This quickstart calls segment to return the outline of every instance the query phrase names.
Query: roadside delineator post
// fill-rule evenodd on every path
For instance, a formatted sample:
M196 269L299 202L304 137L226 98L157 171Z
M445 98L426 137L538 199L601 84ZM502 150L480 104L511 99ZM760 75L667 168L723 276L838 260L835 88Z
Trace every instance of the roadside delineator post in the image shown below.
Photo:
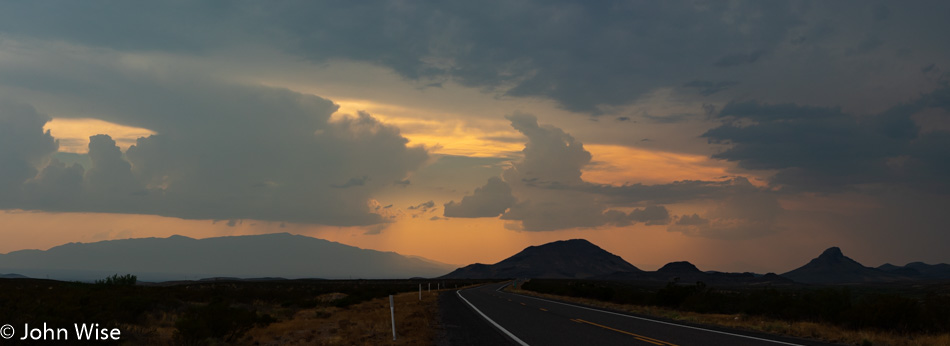
M392 326L393 338L394 342L396 339L396 334L394 316L394 310L393 295L389 295L389 296L391 315Z
M421 282L419 285L419 299L421 302L422 296Z

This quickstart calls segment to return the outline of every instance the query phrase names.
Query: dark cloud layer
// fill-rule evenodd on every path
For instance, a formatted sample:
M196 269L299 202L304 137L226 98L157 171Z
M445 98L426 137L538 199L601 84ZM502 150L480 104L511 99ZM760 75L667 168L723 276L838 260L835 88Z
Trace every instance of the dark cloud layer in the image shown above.
M408 179L429 158L424 148L409 147L398 129L363 113L329 119L338 110L331 100L278 88L237 83L224 73L203 73L190 62L275 51L319 65L341 59L385 66L420 88L465 85L502 97L541 98L582 115L616 113L608 126L639 127L638 114L652 126L713 126L701 136L722 146L713 157L732 162L745 170L773 172L766 188L752 186L744 177L650 185L603 185L582 181L581 172L593 159L582 143L567 132L523 113L507 117L514 129L528 138L522 159L459 201L445 204L444 217L501 217L513 228L534 231L642 223L693 236L729 239L756 237L782 231L781 219L789 214L778 200L804 192L853 193L890 207L866 219L896 229L907 214L925 238L941 239L950 187L950 76L945 70L950 48L945 43L950 2L819 1L645 2L527 1L427 3L394 1L261 3L252 1L119 3L107 1L2 2L0 13L0 91L19 102L0 101L0 208L156 214L186 218L228 220L252 219L344 225L369 225L393 220L366 204L379 190L396 185L411 189L436 182L447 191L472 189L440 174L468 174L478 183L502 170L498 159L447 158L430 165L431 171ZM49 118L91 117L155 132L123 153L108 134L90 137L89 154L76 161L64 158L53 135L42 130ZM711 123L680 109L668 112L624 109L641 101L699 104ZM665 206L686 202L708 205L705 211L678 216ZM434 202L413 206L414 217L437 209ZM890 196L902 197L911 207L895 208ZM519 138L488 135L489 140L508 143ZM239 62L236 66L257 66L258 62Z
M776 67L765 64L768 60L788 56L818 64L811 77L837 79L856 90L874 90L868 80L839 78L828 71L845 75L852 66L878 66L905 62L926 63L920 60L948 54L944 47L930 47L928 51L910 51L921 42L934 42L947 27L939 14L946 13L948 4L942 1L904 3L894 8L887 2L835 2L755 1L723 2L530 1L450 2L428 3L391 1L349 2L284 2L270 5L251 1L212 2L161 2L131 5L102 1L62 1L53 3L9 2L0 7L0 31L11 35L64 41L123 50L199 53L248 43L269 46L318 62L339 59L358 60L390 67L402 76L437 85L446 79L512 96L542 97L552 99L568 110L592 114L610 111L611 107L625 105L657 87L673 87L699 80L724 80L744 76L755 79L749 68L768 76ZM721 90L723 86L702 89L707 96ZM746 92L758 90L752 84Z
M767 104L756 102L729 103L715 116L724 122L702 135L712 142L731 144L730 148L712 157L738 162L739 166L748 169L779 170L771 182L791 188L818 191L836 191L867 184L898 184L950 191L946 178L950 172L946 164L950 159L950 133L923 129L913 118L927 109L936 109L943 117L950 118L950 88L943 87L914 101L898 105L878 114L866 116L858 116L847 114L836 108L812 107L793 104Z
M666 229L671 232L680 232L688 236L692 236L723 239L742 239L760 237L773 234L785 229L779 224L779 217L786 212L778 202L778 196L774 193L755 188L750 184L723 191L719 198L712 200L712 206L702 216L695 214L680 216Z

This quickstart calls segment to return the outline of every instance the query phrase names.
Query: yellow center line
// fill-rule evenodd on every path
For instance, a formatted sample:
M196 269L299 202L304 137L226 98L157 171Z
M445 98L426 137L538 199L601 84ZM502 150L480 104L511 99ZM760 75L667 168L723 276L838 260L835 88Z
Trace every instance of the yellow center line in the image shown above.
M526 304L522 302L521 304L520 302L521 305L526 306Z
M549 311L547 309L543 308L538 308L542 311Z
M570 320L579 323L584 323L599 327L610 330L629 335L634 336L638 340L658 345L678 346L677 345L667 342L637 334L625 331L602 325L584 320L580 319L572 319Z

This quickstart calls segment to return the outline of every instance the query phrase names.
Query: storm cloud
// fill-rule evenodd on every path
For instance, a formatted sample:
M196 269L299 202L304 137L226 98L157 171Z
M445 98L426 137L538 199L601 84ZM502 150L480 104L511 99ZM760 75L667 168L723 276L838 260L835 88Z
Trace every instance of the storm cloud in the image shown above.
M366 205L374 192L404 179L427 160L428 154L423 147L409 147L397 128L381 122L365 112L329 120L338 107L328 100L283 89L243 84L168 70L128 69L118 62L124 55L100 50L82 50L69 55L44 54L40 60L0 63L0 72L32 76L37 82L16 78L3 78L4 86L24 99L44 103L56 99L112 122L150 129L158 134L140 138L124 154L108 134L91 136L88 153L90 166L66 165L50 158L58 146L51 134L42 130L50 116L40 114L27 104L7 104L0 111L4 145L0 146L0 180L5 208L59 211L84 211L151 214L192 219L251 219L337 225L368 225L385 221ZM52 107L58 117L83 116L75 113ZM37 49L48 54L60 48L42 47ZM96 73L65 73L67 69ZM65 64L58 67L52 60Z
M681 181L668 184L648 185L639 184L618 186L594 184L581 179L582 169L591 162L592 157L582 144L561 129L550 125L541 125L533 115L517 114L508 117L513 127L526 136L528 140L523 151L523 158L515 162L503 172L502 178L494 177L459 202L446 203L444 217L495 217L518 222L516 229L532 231L547 231L574 228L592 228L606 225L625 226L641 223L648 225L665 225L677 218L662 204L709 200L724 200L720 206L708 213L720 221L714 231L676 228L674 224L670 229L700 236L719 237L724 234L737 237L756 236L776 231L774 216L781 211L773 196L770 203L755 206L768 213L757 214L740 212L743 206L760 202L754 196L765 195L745 178L739 177L721 181ZM635 207L626 212L619 209Z
M10 100L0 99L0 203L8 206L14 203L20 194L19 188L25 181L35 176L38 172L36 166L44 164L48 156L57 150L58 144L53 138L48 131L43 132L43 125L49 120L48 116L39 113L30 105Z
M874 79L858 73L868 67L893 66L900 63L929 64L936 53L946 59L948 51L941 46L932 56L893 53L911 42L926 41L942 30L940 13L947 13L947 2L914 2L891 8L889 2L843 2L745 1L722 3L658 2L583 2L511 1L416 3L384 0L354 3L290 2L275 7L246 0L211 4L183 2L117 5L106 1L56 3L57 11L47 11L45 6L29 2L6 3L0 9L0 30L12 35L47 40L63 40L91 46L133 51L157 51L199 53L248 44L269 46L318 63L340 58L383 65L407 78L428 85L450 80L503 96L551 98L566 110L595 115L612 111L659 87L681 86L695 80L723 80L739 77L750 81L741 92L758 93L761 83L774 83L775 68L805 59L819 66L809 71L788 70L789 77L804 74L811 78L826 80L841 88L835 93L873 92ZM709 96L728 84L703 90ZM161 18L176 18L173 30ZM855 41L856 34L868 36ZM853 31L867 27L867 33Z
M877 114L862 116L847 114L837 108L813 107L794 104L767 104L753 101L729 103L715 116L723 122L702 135L712 142L730 144L727 149L712 157L737 162L742 168L778 171L770 183L807 191L837 192L868 184L894 184L946 191L950 188L945 178L950 174L947 164L950 158L950 132L934 130L916 120L918 115L928 110L944 123L950 121L950 88L945 86L910 102L897 105Z

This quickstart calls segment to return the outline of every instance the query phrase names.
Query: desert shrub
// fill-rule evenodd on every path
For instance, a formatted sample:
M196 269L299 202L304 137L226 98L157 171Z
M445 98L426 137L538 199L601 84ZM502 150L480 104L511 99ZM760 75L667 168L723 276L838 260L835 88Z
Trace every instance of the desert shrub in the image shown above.
M654 304L657 305L667 307L680 307L689 297L697 295L705 295L707 288L703 282L698 282L694 285L679 285L675 282L669 282L665 287L656 292ZM696 299L694 299L694 305Z
M865 297L858 301L848 313L845 321L848 326L871 328L886 330L916 331L925 325L921 307L917 300L893 294L873 294Z
M265 326L275 321L270 315L258 315L255 311L234 307L222 301L217 301L206 305L189 307L175 323L179 339L184 342L193 342L211 339L221 339L225 341L234 341L247 330L256 325Z
M130 274L123 275L115 274L102 280L96 280L95 284L99 285L122 286L134 286L137 282L137 276Z
M850 287L815 287L793 288L781 290L772 287L760 288L732 288L728 290L716 289L699 282L694 285L684 285L672 282L659 289L652 289L614 282L591 280L575 280L535 279L522 285L524 289L542 293L593 299L614 303L659 306L693 312L755 315L784 320L810 321L860 329L868 328L905 333L944 333L950 331L950 294L932 292L918 295L903 291L880 293L877 288L858 288L858 293L854 293Z

